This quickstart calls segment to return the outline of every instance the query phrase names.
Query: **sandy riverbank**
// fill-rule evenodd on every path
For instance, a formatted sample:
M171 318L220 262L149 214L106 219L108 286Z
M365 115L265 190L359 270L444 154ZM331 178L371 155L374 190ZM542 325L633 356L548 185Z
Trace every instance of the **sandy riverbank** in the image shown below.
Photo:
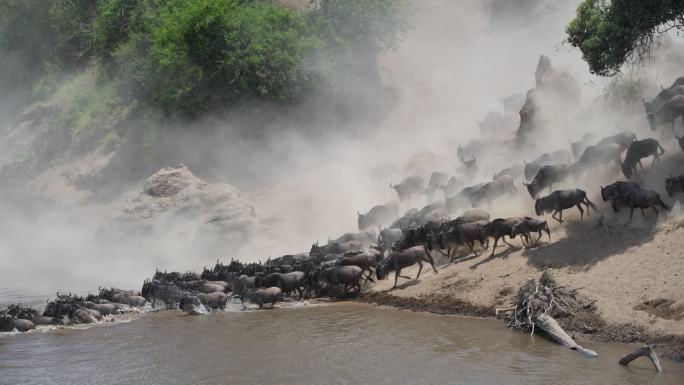
M362 301L417 311L478 316L495 316L495 308L506 308L511 304L518 288L529 279L537 279L545 268L551 269L559 284L579 289L581 293L595 301L596 311L579 314L561 322L566 329L582 338L586 337L605 341L628 342L659 342L670 357L684 361L684 220L678 217L656 224L652 221L635 220L635 224L625 227L622 217L608 221L610 226L598 225L595 215L588 221L580 222L573 217L561 227L552 228L552 241L530 249L502 247L492 256L467 257L439 267L436 276L430 268L424 269L420 280L408 281L400 278L398 288L390 290L394 277L393 272L387 280L371 285L369 293L363 297ZM417 271L415 267L401 272L414 277ZM435 254L439 265L447 261Z

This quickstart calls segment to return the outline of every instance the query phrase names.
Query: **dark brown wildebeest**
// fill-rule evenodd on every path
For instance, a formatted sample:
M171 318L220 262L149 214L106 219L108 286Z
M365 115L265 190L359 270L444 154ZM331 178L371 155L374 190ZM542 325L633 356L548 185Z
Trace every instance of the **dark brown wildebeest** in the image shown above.
M485 248L485 241L484 228L487 222L483 221L477 221L479 222L461 223L456 225L434 236L432 241L428 246L428 250L431 250L435 244L442 250L447 250L447 258L450 263L454 253L459 245L467 245L472 253L477 257L478 255L474 248L475 241L479 241L481 247Z
M531 197L535 199L544 188L548 188L551 191L553 184L564 180L570 173L571 169L569 165L560 163L552 164L541 167L533 179L529 184L524 182L523 183L526 187Z
M379 248L370 248L372 249L361 252L350 253L340 258L336 261L336 264L342 266L356 266L361 268L363 272L367 272L366 279L375 282L372 278L373 269L377 267L378 263L382 262L383 258L383 250Z
M603 201L612 201L618 197L621 196L634 189L640 189L640 185L636 182L626 181L619 181L604 187L601 186L601 194Z
M271 304L273 307L277 301L282 300L282 290L278 287L273 287L269 288L251 289L242 293L240 297L243 304L243 310L245 307L246 299L262 308L264 304Z
M684 173L676 177L671 176L668 178L666 178L666 190L669 196L672 197L676 194L684 192Z
M299 294L299 299L301 300L304 288L305 282L305 273L298 271L294 271L296 272L286 273L287 274L275 273L273 274L277 287L281 288L283 293L290 295L293 291L297 291Z
M612 205L615 212L617 212L619 207L618 206L630 207L630 215L628 223L631 223L634 209L639 207L645 219L645 214L644 209L651 208L656 212L656 217L659 217L659 212L656 206L660 206L667 211L671 210L661 199L658 193L654 191L648 190L634 189L614 199Z
M581 205L584 204L587 208L587 212L589 212L589 208L593 208L594 210L598 211L593 203L588 200L586 192L580 189L570 189L566 190L556 190L548 196L535 200L535 209L536 215L541 216L548 212L552 212L552 218L556 219L559 223L563 223L562 216L562 211L572 207L577 207L581 215L581 221L583 218L584 211ZM559 214L558 218L555 216Z
M638 140L631 143L627 151L624 162L621 163L622 171L626 178L631 178L636 170L637 163L644 170L641 159L651 156L654 157L652 165L659 160L659 156L665 153L665 151L656 139L648 138L646 139Z
M646 110L650 125L651 130L654 131L661 125L672 123L673 130L676 117L681 116L682 101L681 96L684 95L684 85L678 85L661 91L652 102L645 102L643 103Z
M493 256L499 239L500 239L510 247L515 247L507 242L505 238L507 236L511 239L513 239L512 231L514 225L521 221L524 218L518 217L514 217L512 218L498 218L488 223L484 227L484 235L489 238L490 237L494 238L494 242L492 252L490 256Z
M349 289L353 288L358 296L361 291L361 280L363 276L363 270L357 266L342 266L336 265L331 267L319 270L315 272L315 280L322 281L334 287L343 286L343 292L346 299Z
M551 240L550 231L546 220L537 218L525 217L513 226L511 234L514 239L519 234L523 240L523 243L536 246L539 242L542 236L542 232L546 232L549 238L549 243ZM534 242L530 242L530 234L535 232L538 234L538 238Z
M417 246L404 250L391 253L376 269L376 275L378 279L385 279L388 272L395 271L395 280L393 288L397 287L397 281L399 277L410 279L410 277L400 275L402 269L409 267L417 263L420 266L416 278L418 280L423 267L423 262L426 262L430 264L437 275L437 272L433 259L424 246Z

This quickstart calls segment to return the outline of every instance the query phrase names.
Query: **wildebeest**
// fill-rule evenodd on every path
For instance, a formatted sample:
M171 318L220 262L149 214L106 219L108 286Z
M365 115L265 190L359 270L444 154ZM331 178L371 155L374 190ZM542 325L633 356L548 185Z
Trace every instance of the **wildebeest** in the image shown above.
M324 256L332 254L342 254L351 251L360 251L363 245L360 241L351 241L343 243L338 243L334 241L330 241L325 246L319 246L317 242L312 245L309 255L312 256L324 257Z
M232 285L234 294L240 294L247 290L256 288L256 277L250 277L246 275L240 275L242 276L236 277Z
M277 287L267 288L253 289L247 290L240 295L241 302L243 303L243 308L246 301L247 300L259 306L259 308L262 308L264 304L270 304L274 306L276 302L282 299L282 290Z
M342 266L356 266L362 269L363 272L367 272L366 279L374 282L371 276L378 263L382 261L383 257L383 251L376 249L372 249L361 252L351 253L340 258L336 262L336 264Z
M572 154L575 158L575 159L579 158L579 157L586 147L590 145L594 140L594 133L588 133L583 135L581 139L577 142L570 141L571 150Z
M436 197L437 190L446 185L449 181L449 177L446 173L442 172L438 172L436 171L431 174L425 193L427 196L430 202L434 201Z
M454 176L450 178L446 185L439 186L443 191L445 199L447 199L457 194L460 189L464 184L462 180Z
M386 251L390 250L393 245L401 238L402 234L402 230L399 228L389 228L380 230L378 237L377 246Z
M423 267L423 262L426 262L430 264L437 275L437 271L434 265L434 261L424 246L417 246L401 251L397 251L390 254L376 269L376 275L378 279L385 279L387 273L391 271L395 271L395 280L393 288L396 288L398 277L410 279L410 277L400 275L402 269L409 267L417 263L420 266L416 278L418 280Z
M601 194L603 201L607 201L616 199L617 197L621 196L630 191L634 189L640 189L640 185L636 182L626 181L618 181L605 187L601 186Z
M676 194L684 192L684 174L674 177L670 175L670 177L666 178L666 190L669 196L672 197Z
M548 226L547 221L539 218L524 217L524 218L515 224L513 226L511 234L513 238L518 235L521 235L523 242L529 245L537 245L542 236L542 232L546 232L549 238L549 242L551 241L550 230ZM538 238L534 242L530 242L530 235L535 232L538 234Z
M654 157L652 165L657 161L659 161L659 156L665 153L665 151L656 139L649 138L635 141L630 144L623 162L621 164L622 171L626 178L631 178L636 170L637 163L643 170L641 159L651 156Z
M595 206L587 197L586 192L580 189L569 189L567 190L556 190L548 196L540 198L535 201L535 209L536 215L540 216L548 212L552 212L552 218L556 219L559 223L563 223L562 216L563 210L573 207L577 207L581 215L581 221L583 218L584 211L581 205L584 204L587 208L588 213L590 208L597 210ZM555 216L559 214L558 218Z
M684 95L676 95L666 102L659 108L648 113L648 119L651 130L655 131L660 126L666 124L671 124L674 131L675 121L677 117L684 117Z
M390 183L389 187L397 192L399 200L402 202L410 200L412 196L422 193L424 190L424 179L419 176L412 176L403 179L399 184L394 185Z
M485 183L474 195L471 200L471 205L476 207L484 203L490 203L499 198L508 194L514 194L518 191L515 187L513 179L509 176L503 176L492 181Z
M496 180L503 177L517 178L518 177L523 173L523 166L518 164L504 169L496 173L492 176L492 180Z
M294 271L296 272L286 273L287 274L275 273L273 274L277 287L281 288L282 292L285 294L291 295L291 293L295 291L299 293L299 299L301 299L303 293L305 281L305 274L300 271Z
M654 191L648 190L634 189L618 197L613 201L612 205L615 212L618 212L618 206L625 206L630 208L630 212L629 223L631 223L633 212L635 208L640 208L642 215L645 217L644 209L651 208L656 212L656 217L659 217L659 212L656 206L660 206L667 211L671 210L661 199L658 193Z
M599 167L606 165L612 162L617 166L621 166L621 160L620 156L623 151L621 145L614 143L603 143L605 144L600 144L588 146L577 161L573 166L573 171L576 173L581 173L587 170L594 170Z
M514 247L506 241L505 237L507 236L511 239L513 239L513 235L512 231L514 225L521 221L524 218L516 217L511 218L498 218L486 224L483 228L484 234L486 237L490 237L494 238L494 242L492 252L490 256L493 256L499 239L500 239L509 246Z
M358 217L357 219L358 225L358 229L362 231L372 227L377 227L391 222L397 218L399 214L399 204L396 202L391 202L384 205L379 205L375 206L365 214L357 213Z
M430 237L427 248L431 251L436 245L441 250L448 250L446 255L450 263L456 248L460 245L467 245L470 251L476 256L478 255L474 248L475 241L478 241L483 248L485 244L484 228L487 222L481 221L476 222L458 224Z
M620 146L624 150L628 148L631 143L637 139L636 135L632 132L628 131L624 131L614 135L602 138L596 145L612 144L616 144Z
M353 288L358 296L361 291L361 280L363 276L363 270L357 266L342 266L337 265L323 269L319 269L316 273L316 278L323 281L329 285L336 287L342 285L345 298L347 297L349 289Z
M542 166L549 164L556 163L568 163L571 159L571 154L564 150L560 150L550 153L544 153L535 159L531 162L524 162L524 166L523 173L526 180L528 181L532 180Z
M477 161L476 157L472 156L470 157L472 158L468 159L460 158L462 165L463 163L465 174L469 176L473 176L477 171L477 167L476 162Z
M212 292L210 293L201 293L197 295L198 300L205 306L209 307L213 309L217 309L225 307L228 297L224 292Z
M550 192L554 183L558 183L565 179L569 174L571 169L569 165L560 163L553 164L547 165L541 167L533 179L529 184L524 182L523 183L526 187L531 197L535 199L544 188L548 188Z
M684 135L680 137L675 135L676 140L677 139L680 148L684 153Z
M661 90L651 102L647 102L643 99L643 104L645 108L647 114L651 114L660 109L663 105L669 101L675 96L680 95L684 95L684 84L677 84L677 80L671 87L663 89L661 85Z

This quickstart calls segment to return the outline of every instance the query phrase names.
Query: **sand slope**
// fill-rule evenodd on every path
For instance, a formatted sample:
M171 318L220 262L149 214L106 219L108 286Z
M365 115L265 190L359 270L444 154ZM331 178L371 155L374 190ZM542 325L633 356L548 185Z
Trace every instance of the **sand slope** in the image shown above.
M538 278L543 269L551 268L560 284L580 288L582 293L597 300L596 305L604 319L610 323L634 323L653 331L684 335L684 220L672 217L657 224L652 218L643 221L636 212L634 224L625 227L625 216L606 219L610 226L598 225L596 215L581 223L575 216L568 216L569 222L552 227L552 243L545 237L541 247L526 249L497 248L495 256L469 257L439 268L437 276L428 268L423 270L420 281L399 280L399 287L388 293L400 297L446 296L469 301L476 305L487 307L506 307L520 285L530 278ZM393 272L388 280L379 282L371 287L371 291L382 291L392 286L394 277ZM415 278L416 267L405 271ZM521 245L517 240L512 245Z

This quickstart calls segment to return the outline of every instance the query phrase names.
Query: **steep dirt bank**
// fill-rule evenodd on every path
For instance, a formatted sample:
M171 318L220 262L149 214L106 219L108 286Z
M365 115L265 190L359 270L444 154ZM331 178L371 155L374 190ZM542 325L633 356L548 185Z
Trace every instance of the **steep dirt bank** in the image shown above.
M553 243L544 242L540 247L527 249L502 247L492 256L468 257L440 267L437 275L425 268L419 281L407 281L400 278L398 289L387 291L393 283L394 274L371 287L371 292L362 301L419 311L427 311L443 314L459 314L481 316L495 316L494 308L506 308L512 303L517 289L529 279L537 279L545 268L551 269L559 284L579 289L581 293L594 300L597 310L561 321L569 331L605 341L630 342L657 341L671 345L668 349L669 356L680 360L684 359L684 240L684 220L678 218L656 225L648 221L636 221L632 227L621 225L623 218L615 219L611 226L598 225L595 215L590 221L580 222L573 218L562 227L552 228ZM402 273L414 277L418 269L413 268ZM440 264L445 262L443 257L436 256Z

